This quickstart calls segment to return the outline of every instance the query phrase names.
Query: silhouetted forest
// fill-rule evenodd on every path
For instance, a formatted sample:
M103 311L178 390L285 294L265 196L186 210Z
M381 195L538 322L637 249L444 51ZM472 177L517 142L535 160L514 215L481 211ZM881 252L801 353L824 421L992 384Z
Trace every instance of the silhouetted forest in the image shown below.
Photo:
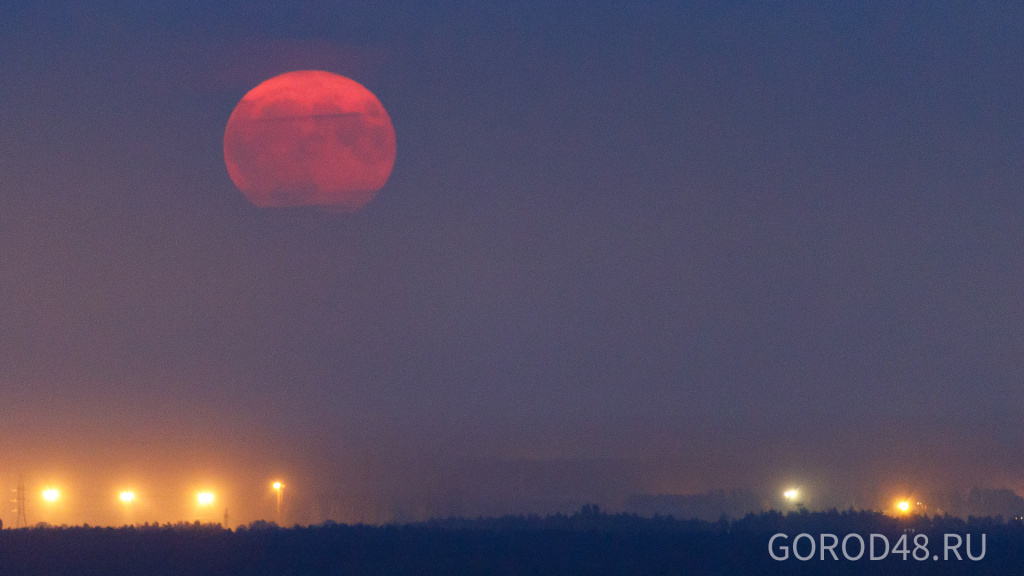
M514 574L548 575L588 574L655 575L849 574L1016 574L1024 557L1024 525L1019 521L1004 522L1001 518L910 517L894 518L873 512L763 513L732 521L677 520L670 517L645 518L628 514L606 515L593 505L571 515L436 520L418 524L379 526L333 524L284 528L263 521L229 530L210 524L148 525L118 528L38 526L34 528L0 531L0 574L278 575L335 574L411 575ZM883 534L894 544L901 535L929 537L928 552L941 558L920 560L891 553L883 560L846 560L837 546L838 560L820 560L817 550L813 559L776 561L769 554L769 539L776 533L787 533L790 545L797 534L836 534L839 540L854 532L867 540L870 534ZM942 560L943 534L972 535L974 556L980 554L979 537L985 533L986 553L981 560L959 559ZM801 556L808 556L810 543L804 540ZM850 555L856 555L856 546L850 545Z

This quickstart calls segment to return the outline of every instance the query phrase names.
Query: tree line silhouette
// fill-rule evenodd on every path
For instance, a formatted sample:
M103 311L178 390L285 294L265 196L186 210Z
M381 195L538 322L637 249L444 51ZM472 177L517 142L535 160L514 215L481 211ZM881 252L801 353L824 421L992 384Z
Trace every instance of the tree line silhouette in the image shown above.
M425 575L494 574L741 575L766 574L1016 574L1024 551L1024 522L991 517L962 519L948 516L895 518L869 511L842 511L750 514L740 519L711 521L604 513L593 504L569 515L439 519L415 524L375 526L328 523L284 528L262 521L229 530L215 524L185 523L112 528L81 526L46 526L0 531L0 574L291 575L324 574ZM780 532L790 536L857 533L866 538L873 533L886 534L893 542L900 534L926 534L937 551L945 534L986 534L987 555L980 561L919 561L892 556L880 561L773 560L768 553L768 538Z

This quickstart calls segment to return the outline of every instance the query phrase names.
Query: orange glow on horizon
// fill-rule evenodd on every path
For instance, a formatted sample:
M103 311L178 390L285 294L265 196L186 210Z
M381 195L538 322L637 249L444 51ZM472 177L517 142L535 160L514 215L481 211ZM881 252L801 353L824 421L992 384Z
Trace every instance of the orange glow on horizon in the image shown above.
M197 494L197 501L200 506L205 506L212 505L215 498L213 492L204 491Z
M54 488L47 488L42 491L42 496L45 501L51 503L55 502L60 498L60 493L58 489Z

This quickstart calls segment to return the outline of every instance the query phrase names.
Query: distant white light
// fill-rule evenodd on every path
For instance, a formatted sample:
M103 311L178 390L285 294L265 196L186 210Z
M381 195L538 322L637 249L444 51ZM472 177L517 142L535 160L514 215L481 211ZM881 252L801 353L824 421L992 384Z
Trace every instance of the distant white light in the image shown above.
M55 502L59 499L60 495L59 490L52 488L48 488L43 491L42 496L45 501L50 502Z
M199 505L204 506L211 505L214 500L214 494L210 492L201 492L197 494L197 501Z
M798 491L795 489L791 489L784 492L783 494L786 499L790 501L795 501L798 495Z
M120 499L123 503L128 504L134 501L135 497L135 493L131 491L122 491L119 496Z

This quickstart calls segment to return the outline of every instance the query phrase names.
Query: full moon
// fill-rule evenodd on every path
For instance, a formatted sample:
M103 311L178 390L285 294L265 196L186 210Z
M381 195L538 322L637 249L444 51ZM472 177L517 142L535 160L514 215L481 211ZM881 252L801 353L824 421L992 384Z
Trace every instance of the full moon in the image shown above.
M385 184L393 167L396 151L396 137L390 118L380 101L364 86L346 77L323 71L293 71L268 79L246 93L230 115L224 134L224 158L230 178L250 202L260 207L320 206L335 211L352 212L367 204Z

